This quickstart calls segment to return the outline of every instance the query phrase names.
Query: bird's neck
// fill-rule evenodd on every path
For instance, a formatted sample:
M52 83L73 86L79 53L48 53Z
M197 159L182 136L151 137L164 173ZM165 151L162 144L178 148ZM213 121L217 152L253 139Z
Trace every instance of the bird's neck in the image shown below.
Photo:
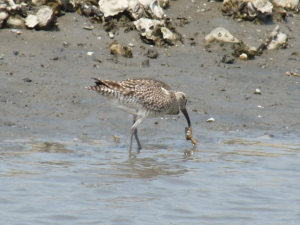
M174 104L172 104L171 108L169 110L168 115L177 115L179 112L179 105L177 100L174 100L177 102Z

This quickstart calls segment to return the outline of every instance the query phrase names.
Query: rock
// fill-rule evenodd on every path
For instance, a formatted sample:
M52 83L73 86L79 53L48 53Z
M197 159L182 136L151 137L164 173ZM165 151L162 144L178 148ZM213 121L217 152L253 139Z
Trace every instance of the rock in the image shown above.
M152 19L142 18L138 20L133 22L137 30L141 32L140 34L142 38L142 40L149 44L162 45L166 43L173 45L174 44L178 41L181 41L181 35L176 32L175 33L175 28L171 27L171 25L169 21L165 20L166 21Z
M140 3L144 6L146 11L147 11L147 13L151 14L152 18L160 18L160 19L164 17L164 13L162 8L160 6L157 0L139 0Z
M48 30L52 28L55 24L56 20L56 18L54 14L52 9L48 6L42 6L38 11L36 15L39 22L39 28L41 29Z
M83 15L87 17L95 17L90 21L95 21L99 22L103 19L100 20L104 15L100 10L98 7L98 5L97 1L93 0L87 0L83 1L79 0L75 0L75 8L78 14ZM96 17L100 17L98 19L94 18Z
M164 9L167 9L169 6L169 0L160 0L159 2L160 6Z
M11 29L10 32L11 32L18 35L22 34L22 32L20 30L16 29Z
M55 16L59 16L62 15L61 10L62 6L62 2L59 0L43 0L43 5L49 6L52 10Z
M26 27L24 21L24 19L18 15L14 16L9 16L9 18L8 18L6 23L9 28L15 28L22 29Z
M256 52L257 54L257 49L255 47L251 46L250 46L247 44L243 44L243 45L235 49L233 53L232 54L233 56L238 57L241 59L245 60L250 59L250 60L255 58ZM248 57L246 58L245 59L245 54Z
M209 122L215 122L215 119L214 118L210 118L206 121Z
M287 10L292 10L290 11L298 12L299 10L298 6L299 2L299 0L271 0L272 4L276 7L281 7Z
M160 6L157 0L100 0L99 3L100 11L104 13L104 17L110 17L126 11L136 20L142 17L144 13L146 15L148 14L152 18L163 18L164 15L163 10Z
M248 55L246 53L243 53L238 57L243 60L248 60Z
M242 20L251 20L249 21L256 20L265 21L266 19L271 18L275 19L278 21L283 21L286 16L286 10L290 10L295 12L299 12L298 4L299 0L224 0L222 9L223 15L227 16L231 16L233 15L235 19Z
M242 60L248 60L248 55L245 53L243 53L238 57Z
M257 88L257 90L256 88L254 94L258 94L261 95L261 93L260 89Z
M277 25L274 30L273 30L269 36L265 41L265 42L258 47L257 52L258 54L262 54L263 50L267 49L269 50L282 48L286 48L287 44L287 35L281 32L280 33L279 26Z
M126 46L122 46L119 42L116 41L112 42L109 46L110 54L117 56L123 56L127 58L132 58L132 53L130 48Z
M79 0L61 0L62 6L62 10L64 10L66 12L75 12L76 10L76 5L79 5L76 3L79 3Z
M252 21L256 18L263 20L272 13L273 6L269 0L224 0L222 9L221 9L224 15L229 16L233 15L235 17L233 18L248 20Z
M134 26L135 25L137 30L141 32L141 36L145 37L146 39L151 40L155 42L159 39L159 37L158 33L161 27L165 25L164 24L162 21L158 20L153 20L145 18L142 18L134 22Z
M121 22L123 27L127 27L124 32L128 32L134 28L131 24L132 19L136 21L133 22L135 27L141 34L142 40L149 44L161 45L166 44L174 45L178 41L182 41L181 35L175 31L175 28L171 24L171 20L167 20L162 8L157 0L100 0L99 3L100 10L103 14L107 22L104 26L106 32L113 32L109 34L110 38L114 38L114 36L116 29L116 25L117 21ZM163 5L167 5L169 1L167 0L163 0ZM123 14L117 17L115 16L119 14ZM125 16L127 19L124 20Z
M63 3L59 0L32 0L31 3L36 6L40 7L44 5L45 6L49 6L53 11L53 12L56 16L60 16L61 14L61 10L63 6Z
M250 10L250 14L254 12L256 10L264 14L268 14L273 12L272 11L273 6L270 1L266 0L247 0L247 5ZM254 6L255 8L252 7Z
M205 37L205 41L208 43L214 42L215 40L220 41L232 43L240 43L240 40L239 40L235 37L227 30L221 27L219 27L214 30L209 34Z
M114 37L114 33L113 32L109 32L108 34L111 39L115 38Z
M4 23L5 23L6 19L10 16L9 15L6 11L2 11L1 13L0 11L0 28L2 28Z
M287 44L287 35L279 31L279 25L277 25L275 29L272 32L269 38L271 40L267 46L268 51L269 50L274 49L285 48Z
M128 10L133 18L136 20L141 18L142 16L143 18L143 14L147 15L150 15L146 17L152 18L156 18L161 19L164 17L164 13L162 8L157 0L129 0L129 5Z
M148 52L147 57L156 59L157 58L159 54L158 54L157 50L153 49L149 49Z
M54 14L52 9L48 6L42 6L38 11L36 15L28 15L25 19L25 23L28 28L33 29L38 29L49 30L55 26L56 24L56 17Z
M43 4L43 0L32 0L32 4L36 6L42 6Z
M44 29L46 30L51 28L56 22L56 18L54 14L61 15L60 11L62 4L59 0L36 0L30 1L30 4L25 3L28 1L19 0L13 1L15 0L9 0L5 1L5 4L1 4L1 0L0 1L0 28L6 27L13 28L27 28L31 29L35 28L40 29ZM37 13L35 16L35 11ZM53 9L52 11L51 6Z
M28 15L25 19L25 23L27 27L32 29L36 27L39 23L38 18L36 15Z
M94 28L94 26L92 25L88 25L90 26L84 26L83 29L89 30L93 30Z
M140 3L139 1L131 0L130 2L129 0L129 5L127 10L132 17L136 20L142 17L143 17L144 9L144 8Z
M291 72L287 71L286 74L286 75L291 76L293 75L294 76L300 77L300 74L299 73Z
M104 30L107 32L112 32L114 34L117 30L118 29L117 25L117 21L115 19L111 19L111 20L104 24Z
M174 40L174 38L175 38L173 33L167 28L166 27L162 27L161 29L162 35L163 33L163 38L169 40Z
M129 5L128 0L121 0L123 1L115 0L100 0L98 4L99 4L100 10L100 11L104 13L104 17L107 17L116 15L127 10Z

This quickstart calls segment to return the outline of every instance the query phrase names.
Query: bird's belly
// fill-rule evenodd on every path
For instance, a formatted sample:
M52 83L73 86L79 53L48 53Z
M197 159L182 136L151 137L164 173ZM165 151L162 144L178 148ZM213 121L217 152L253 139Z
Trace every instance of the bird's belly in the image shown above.
M122 102L117 99L107 99L107 100L112 106L122 110L128 113L135 115L139 115L143 114L142 112L142 108L138 103L126 102Z

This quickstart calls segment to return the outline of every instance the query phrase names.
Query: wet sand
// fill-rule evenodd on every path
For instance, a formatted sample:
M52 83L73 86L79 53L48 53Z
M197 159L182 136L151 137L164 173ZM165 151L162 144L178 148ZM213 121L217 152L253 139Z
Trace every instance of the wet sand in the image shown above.
M31 138L52 139L97 139L110 145L114 143L113 135L121 136L120 145L126 149L129 143L129 130L133 119L125 113L110 107L101 96L84 88L94 83L90 76L105 79L119 80L131 77L150 77L164 81L174 89L185 92L189 98L188 107L193 126L194 136L198 142L209 141L216 132L244 131L251 135L260 136L266 133L279 135L292 134L298 136L299 121L299 77L287 76L286 72L299 70L300 56L292 53L299 52L300 42L299 17L288 16L285 23L278 22L271 24L259 25L249 22L238 23L231 18L225 20L220 11L221 3L204 1L183 5L182 1L172 1L170 9L165 12L175 22L177 17L185 17L190 21L187 25L175 27L186 39L183 45L168 48L152 47L160 53L158 59L150 59L150 68L141 68L142 62L147 59L145 55L151 47L142 42L137 31L124 33L124 28L120 28L114 39L125 45L133 43L133 58L124 58L120 57L116 60L107 59L109 54L108 46L113 40L108 37L101 24L95 24L93 30L86 30L81 27L89 24L88 19L75 13L70 13L58 18L59 31L48 32L23 30L21 35L15 35L7 29L0 30L1 53L3 58L0 62L1 117L0 124L1 139ZM232 52L230 45L223 47L215 47L207 52L202 42L207 33L220 26L224 27L237 37L258 46L276 26L278 23L281 30L289 36L289 48L265 52L260 56L248 61L238 60L233 64L220 63L221 57ZM191 145L185 141L184 130L186 123L183 115L168 117L168 121L160 118L146 119L139 127L141 142L154 142L155 137L160 143L168 138L181 139L183 144ZM195 35L196 46L191 46L188 36ZM261 95L253 94L256 88L261 90ZM210 123L205 121L212 117L217 121ZM86 55L89 51L94 52L92 56ZM206 8L205 13L198 10ZM27 77L31 82L23 81ZM18 51L17 56L12 51Z

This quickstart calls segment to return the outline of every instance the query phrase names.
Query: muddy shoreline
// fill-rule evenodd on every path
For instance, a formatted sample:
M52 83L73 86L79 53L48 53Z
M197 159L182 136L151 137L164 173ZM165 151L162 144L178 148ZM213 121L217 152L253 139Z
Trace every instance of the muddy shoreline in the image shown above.
M93 84L91 77L116 80L132 77L149 77L164 81L174 89L185 92L189 98L188 109L193 124L194 136L198 142L209 142L215 132L244 132L250 135L260 136L266 133L282 136L289 134L299 137L298 131L300 123L299 116L300 77L287 76L286 71L300 71L300 39L299 17L288 16L285 22L260 25L249 22L237 22L231 18L225 20L220 11L221 3L203 1L195 3L188 3L183 10L182 1L172 1L170 9L165 12L172 20L179 16L188 18L189 23L181 27L175 27L185 38L184 45L167 48L153 47L159 54L158 59L150 59L150 67L146 68L140 67L147 58L146 53L152 47L142 42L137 31L124 33L124 28L120 28L114 38L125 45L132 43L133 58L125 58L119 57L117 62L109 57L109 45L113 40L108 37L101 24L94 24L94 30L86 30L81 27L89 23L88 19L75 13L70 13L58 18L59 31L38 31L22 30L22 35L17 35L6 29L0 30L0 42L2 58L0 62L0 105L1 110L0 129L2 140L28 138L39 139L58 138L98 139L109 144L114 142L112 135L118 135L124 148L129 144L129 131L132 120L130 116L123 112L107 106L105 100L94 92L88 91L85 87ZM209 51L201 44L206 34L217 27L222 26L238 37L257 45L277 24L289 37L287 49L268 51L253 60L244 61L238 60L233 64L220 63L221 56L232 53L229 45L222 48L214 48ZM184 141L184 129L186 121L182 115L164 118L146 119L139 127L141 141L155 139L161 141L165 138L180 139ZM195 38L197 45L190 45L187 37L196 33ZM203 7L204 2L210 10L197 12L197 7ZM261 90L261 95L253 94L256 88ZM215 122L205 122L213 116ZM87 52L95 52L91 57Z

